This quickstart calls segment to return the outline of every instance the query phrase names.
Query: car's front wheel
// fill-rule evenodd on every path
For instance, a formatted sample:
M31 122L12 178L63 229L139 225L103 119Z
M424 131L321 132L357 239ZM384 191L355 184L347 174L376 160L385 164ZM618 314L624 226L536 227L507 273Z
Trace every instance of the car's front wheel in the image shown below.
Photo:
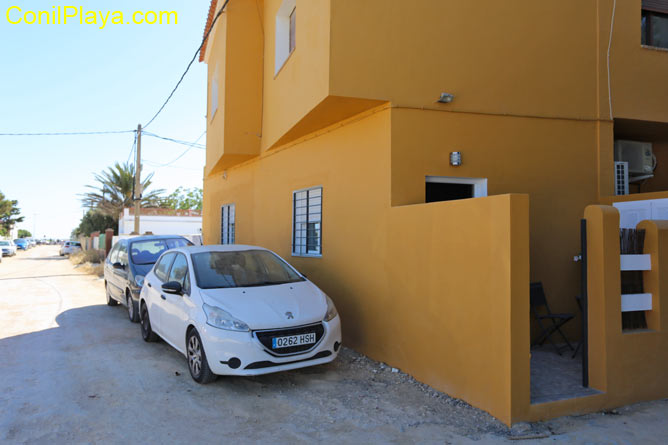
M110 306L115 306L119 303L111 296L109 289L109 285L105 283L106 301L107 305Z
M145 303L143 301L141 304L140 318L141 322L141 332L143 340L147 342L152 342L157 341L158 337L152 330L150 320L148 309Z
M137 304L132 297L128 290L126 293L126 300L129 319L133 323L139 322L139 316L137 308Z
M210 370L204 349L199 335L196 329L193 328L188 332L186 341L189 370L192 378L197 382L201 384L206 384L214 381L217 376Z

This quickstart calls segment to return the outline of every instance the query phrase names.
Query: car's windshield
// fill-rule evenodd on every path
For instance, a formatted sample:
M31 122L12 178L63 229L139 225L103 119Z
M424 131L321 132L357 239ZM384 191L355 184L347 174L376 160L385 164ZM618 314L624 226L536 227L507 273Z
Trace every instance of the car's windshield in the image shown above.
M8 246L11 244L7 241L0 241L0 245L3 246Z
M154 264L163 252L169 249L191 245L189 241L184 238L175 238L173 239L164 239L137 241L132 243L130 249L132 263L140 265Z
M196 253L192 255L193 264L198 286L203 289L244 287L273 285L290 283L304 280L286 263L271 252L262 250L247 250L247 251L213 252Z

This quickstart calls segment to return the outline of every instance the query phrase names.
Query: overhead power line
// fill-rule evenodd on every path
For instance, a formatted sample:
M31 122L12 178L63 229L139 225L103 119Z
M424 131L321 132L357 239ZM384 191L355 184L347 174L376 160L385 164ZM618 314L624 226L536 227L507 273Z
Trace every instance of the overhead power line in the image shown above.
M143 135L154 137L160 139L187 146L193 148L191 147L202 149L207 149L203 144L199 144L195 143L176 139L162 136L149 132L142 132ZM200 140L206 132L204 132L196 141Z
M131 133L136 130L119 130L117 131L98 131L76 132L44 132L22 133L0 133L0 136L65 136L88 135L120 134Z
M214 18L212 22L204 36L201 43L190 61L186 69L173 89L165 101L152 118L148 122L143 128L147 128L160 114L171 99L177 90L192 66L201 50L204 46L218 19L222 14L224 12L225 8L229 2L229 0L225 0L225 1L219 11Z
M128 164L134 153L136 148L137 140L137 134L135 130L135 132L134 141L130 152L126 161L126 164Z
M171 165L180 159L193 148L196 147L196 143L206 134L206 130L191 144L192 145L170 162L162 164L151 161L144 161L149 163L153 166L159 168L172 166Z

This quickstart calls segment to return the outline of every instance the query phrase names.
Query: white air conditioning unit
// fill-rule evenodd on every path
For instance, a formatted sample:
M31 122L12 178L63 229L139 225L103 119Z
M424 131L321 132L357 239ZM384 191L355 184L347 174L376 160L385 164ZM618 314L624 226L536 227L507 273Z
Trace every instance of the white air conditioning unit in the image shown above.
M654 171L655 165L654 157L652 151L652 143L623 140L616 140L614 146L614 161L619 162L628 162L628 174L631 176L652 175Z
M629 195L629 186L628 163L626 162L615 162L615 195Z

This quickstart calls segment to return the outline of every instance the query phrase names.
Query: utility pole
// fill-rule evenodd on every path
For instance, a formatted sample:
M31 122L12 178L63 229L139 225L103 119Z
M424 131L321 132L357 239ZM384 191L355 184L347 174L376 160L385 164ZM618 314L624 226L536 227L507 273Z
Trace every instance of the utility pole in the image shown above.
M133 198L134 198L134 231L136 234L140 234L140 223L141 201L142 194L141 185L141 137L142 127L139 123L137 130L136 162L135 163L135 190Z

